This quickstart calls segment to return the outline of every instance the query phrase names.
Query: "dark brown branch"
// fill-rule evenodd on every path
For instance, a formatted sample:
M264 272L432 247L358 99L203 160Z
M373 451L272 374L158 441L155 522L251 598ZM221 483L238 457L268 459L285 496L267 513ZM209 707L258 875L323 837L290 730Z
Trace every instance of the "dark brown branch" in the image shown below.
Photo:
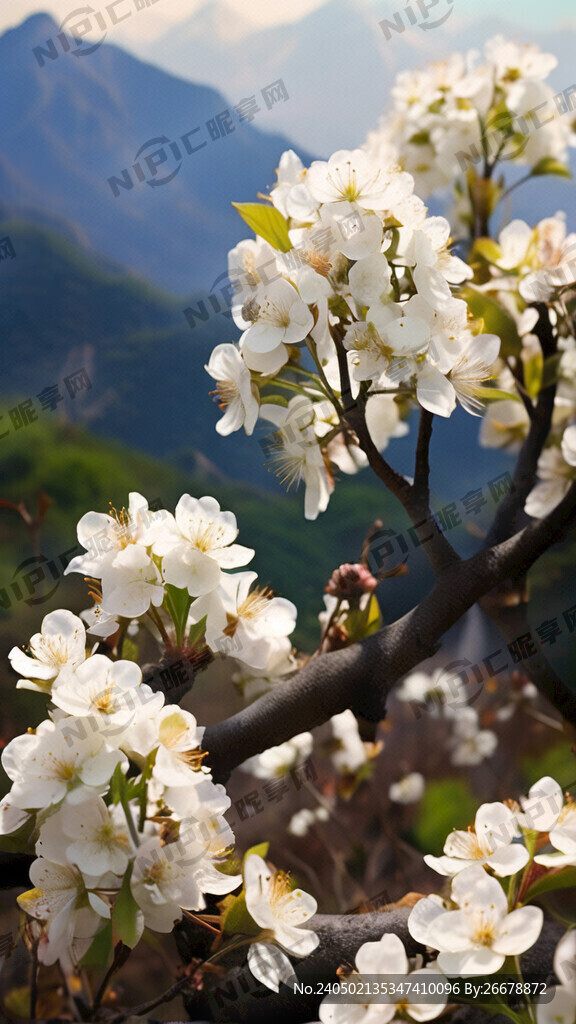
M418 442L417 457L419 483L414 487L386 461L372 440L366 423L365 414L361 401L353 399L346 350L344 344L342 326L336 326L332 331L337 354L341 384L341 390L347 425L356 435L360 447L367 457L370 467L381 481L400 502L409 516L416 530L419 539L436 574L440 573L447 566L460 559L440 529L430 510L427 496L428 476L428 452L432 426L432 416L422 409ZM423 489L422 482L423 478L426 484Z
M410 909L401 909L343 916L317 915L306 925L317 932L320 942L316 951L306 959L293 961L295 979L301 985L309 985L309 994L295 992L292 985L281 986L279 993L274 993L255 980L247 966L238 966L230 970L224 978L207 990L185 999L186 1009L192 1019L201 1018L218 1022L248 1022L252 1024L297 1024L317 1020L322 988L338 980L336 972L341 965L354 970L356 953L363 943L379 941L384 934L395 934L400 938L409 957L425 951L411 936L407 925ZM522 968L526 975L544 982L551 973L555 948L564 931L561 924L547 919L538 941L521 959ZM486 1013L478 1017L476 1008L463 1005L459 1019L460 1024L490 1020Z
M347 708L369 721L377 721L385 717L387 696L395 682L436 650L441 637L474 603L504 580L525 573L547 548L559 538L576 516L576 487L575 483L564 499L548 516L529 525L517 535L494 548L481 551L466 561L453 564L445 570L428 596L404 617L358 644L314 658L293 678L279 685L234 716L206 730L202 746L209 752L208 762L216 778L223 779L247 758L315 727ZM555 705L569 721L576 724L576 695L563 684L555 695Z
M540 391L537 402L534 408L529 431L520 451L513 479L512 489L500 504L494 520L485 542L486 547L499 543L511 535L518 526L518 517L522 512L527 498L534 485L537 474L538 461L551 428L556 392L556 384ZM550 321L548 308L543 302L535 305L540 315L534 330L540 341L545 360L556 351L556 341Z
M433 427L433 414L422 407L420 411L418 436L415 460L414 481L412 489L413 498L429 507L429 475L430 471L429 458L429 453Z

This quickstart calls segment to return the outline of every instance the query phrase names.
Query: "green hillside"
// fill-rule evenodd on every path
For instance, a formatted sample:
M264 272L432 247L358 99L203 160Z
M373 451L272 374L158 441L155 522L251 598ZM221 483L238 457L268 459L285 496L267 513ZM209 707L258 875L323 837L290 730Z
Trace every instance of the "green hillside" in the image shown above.
M180 495L186 491L198 497L209 492L237 516L241 542L256 549L253 566L264 582L297 604L299 611L298 643L305 647L313 644L317 636L317 615L322 605L323 587L337 563L357 559L366 530L377 515L391 523L393 499L383 493L377 505L374 500L378 492L368 477L344 480L337 489L327 512L315 523L304 521L302 510L302 494L269 494L247 485L241 486L200 474L192 475L113 442L99 440L82 428L45 419L17 431L0 444L0 498L14 502L24 501L31 514L35 511L37 494L44 491L52 501L40 534L39 550L49 560L74 545L76 522L89 509L107 511L109 501L117 508L126 503L129 490L140 490L151 502L173 510ZM79 577L65 577L52 601L30 608L22 601L13 601L9 610L0 610L0 628L4 637L22 629L34 628L50 608L73 603L79 610L88 604ZM9 588L19 562L33 554L25 524L13 510L0 509L0 584ZM400 587L404 581L388 584Z
M23 221L0 221L0 237L9 236L17 256L0 264L0 336L10 357L4 361L0 393L7 398L32 398L48 387L59 384L65 399L58 407L56 414L68 420L82 419L101 435L112 437L158 456L177 455L184 447L206 454L229 476L265 482L260 467L259 449L242 437L234 447L214 433L218 413L210 397L210 379L203 369L213 347L221 341L233 340L238 333L231 320L214 311L208 302L211 316L191 329L183 310L189 306L197 308L202 297L191 298L187 304L110 261L87 254L59 233ZM92 385L89 393L73 401L67 399L62 382L66 375L82 367L86 368ZM191 285L196 273L190 267Z

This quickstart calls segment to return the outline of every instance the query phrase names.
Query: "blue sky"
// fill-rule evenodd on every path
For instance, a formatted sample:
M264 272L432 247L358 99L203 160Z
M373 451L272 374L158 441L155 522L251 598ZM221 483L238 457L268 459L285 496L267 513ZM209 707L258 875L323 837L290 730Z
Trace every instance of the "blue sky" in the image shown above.
M569 18L576 26L575 0L549 0L545 3L528 0L474 0L454 0L454 10L461 17L472 20L492 14L547 31ZM146 9L142 16L127 19L125 24L117 27L115 37L122 46L134 47L151 42L174 25L189 18L207 0L156 0L153 7ZM225 0L225 5L258 27L294 21L323 4L325 0L254 0ZM0 7L0 31L12 27L39 10L46 10L60 23L73 11L78 9L78 0L14 0L6 0ZM383 18L405 8L405 0L365 0ZM93 7L97 10L106 6L106 0L94 0ZM446 4L447 0L438 0L438 7ZM416 10L418 0L412 0Z

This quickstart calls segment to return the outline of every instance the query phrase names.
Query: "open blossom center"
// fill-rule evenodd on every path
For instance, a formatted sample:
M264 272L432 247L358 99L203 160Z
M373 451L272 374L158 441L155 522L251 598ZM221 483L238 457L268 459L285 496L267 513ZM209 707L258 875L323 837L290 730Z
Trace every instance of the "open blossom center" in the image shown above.
M132 517L127 509L123 507L120 511L116 510L113 506L110 506L110 516L114 520L112 541L119 551L125 549L128 545L137 543L134 534L134 523Z
M332 268L332 264L326 255L315 249L311 248L302 253L301 260L322 276L327 277Z
M66 761L58 759L55 759L51 762L49 775L53 778L59 779L63 781L69 781L74 777L76 765L74 760Z
M277 327L287 328L290 324L290 308L286 303L272 302L268 298L259 313L259 320L264 323L268 323Z
M270 890L269 895L271 905L274 906L278 904L291 894L290 879L288 874L281 871L277 871L274 876Z
M208 751L203 751L198 747L185 751L176 752L177 759L183 763L193 771L201 771L203 761L208 755Z
M217 395L218 403L220 409L223 409L230 405L238 395L238 388L234 382L226 380L218 381L216 389L214 393Z
M493 922L485 919L483 913L479 912L478 916L479 920L475 924L471 936L473 942L478 945L491 947L496 937L496 929Z
M92 701L93 707L97 710L103 713L112 713L115 709L115 701L113 695L113 686L109 686L97 695L96 699Z
M269 600L273 597L273 593L271 589L267 587L262 588L256 587L252 592L251 591L237 608L237 619L244 619L253 620L258 618L266 608Z
M201 520L198 523L188 529L187 533L191 543L200 551L205 552L211 551L224 545L225 537L224 531L218 523Z

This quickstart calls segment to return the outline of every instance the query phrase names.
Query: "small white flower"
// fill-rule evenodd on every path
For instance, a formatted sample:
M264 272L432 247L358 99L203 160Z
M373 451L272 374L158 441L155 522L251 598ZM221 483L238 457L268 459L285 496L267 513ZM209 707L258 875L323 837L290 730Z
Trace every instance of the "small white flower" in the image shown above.
M402 702L418 704L435 718L451 711L464 708L467 704L468 698L465 685L460 675L454 674L447 674L443 669L433 675L420 671L411 673L403 679L395 692L396 698Z
M449 835L444 846L445 856L439 858L429 855L425 856L425 862L440 874L452 876L476 863L492 869L498 876L503 877L517 873L528 863L529 855L523 844L512 842L520 835L514 814L507 806L499 802L481 805L477 812L474 827L466 832L455 830Z
M317 822L329 820L330 814L326 807L320 806L315 809L304 808L294 814L291 819L288 825L288 831L293 835L300 837L304 837Z
M84 878L76 867L52 863L40 857L30 866L30 879L34 888L16 898L20 906L30 916L45 923L46 933L38 948L38 954L41 964L50 965L59 960L64 970L75 968L91 944L105 918L110 916L110 910L106 903L89 890L95 879Z
M166 786L178 786L193 783L195 773L207 773L208 769L202 767L202 759L200 748L204 731L204 727L198 727L194 716L176 705L167 705L145 717L141 717L132 727L129 734L130 752L138 755L143 761L151 750L157 748L153 777Z
M243 426L248 436L252 434L258 417L259 405L257 387L252 384L250 372L236 347L231 344L220 344L212 351L209 362L204 369L217 381L216 396L220 409L224 411L223 417L216 425L216 432L225 437Z
M413 189L413 181L409 175L384 169L375 158L365 151L357 149L352 151L340 150L334 153L328 161L313 161L306 175L306 184L313 197L322 203L356 203L364 209L371 211L393 210L395 202L411 193Z
M190 614L195 622L207 615L206 632L206 642L212 650L230 654L247 665L259 669L264 669L278 638L289 636L295 628L297 611L292 602L275 596L266 588L249 589L258 577L255 572L243 572L226 576L217 591L197 601L191 606Z
M334 741L330 751L330 755L335 768L340 774L354 774L367 762L367 754L359 733L357 721L352 711L348 709L343 712L331 718L330 722Z
M77 796L87 793L86 787L91 787L97 794L105 792L116 765L125 760L119 751L110 749L99 735L82 730L82 735L72 740L70 725L74 719L66 719L56 724L50 721L43 721L34 734L24 734L13 739L5 748L2 755L2 765L13 783L11 797L14 805L26 810L45 808L67 798L74 802Z
M180 499L176 507L174 518L170 517L154 545L154 553L162 558L162 571L166 582L188 591L191 596L197 596L215 590L222 580L222 570L243 566L252 559L255 550L233 543L239 533L234 513L221 511L219 503L213 498L207 496L197 499L185 494Z
M318 946L319 939L316 932L300 927L316 913L317 904L314 898L300 889L291 889L286 875L269 867L261 857L251 853L245 860L244 869L244 876L246 907L253 920L285 951L302 957L307 956Z
M562 790L558 782L549 776L545 776L531 787L527 798L521 798L522 814L518 814L518 822L525 828L542 832L549 832L555 825L558 820L564 801Z
M280 159L277 173L278 183L270 192L270 197L276 208L286 217L290 217L297 221L307 222L311 220L319 204L311 195L306 182L307 171L301 160L293 150L287 150L282 155Z
M215 870L193 823L190 828L184 821L178 840L164 845L157 836L151 837L138 847L131 882L132 893L142 913L142 925L163 933L172 931L174 924L182 918L182 909L199 910L205 907L204 892L224 893L232 891L240 882L239 876L226 875ZM201 883L204 879L206 887Z
M119 660L115 662L100 654L95 654L84 662L75 672L62 673L53 689L52 700L55 705L74 717L95 716L105 733L107 727L113 728L127 724L133 715L134 701L133 691L140 686L142 679L141 669L134 662Z
M241 347L257 355L272 352L282 345L294 345L302 342L314 326L314 318L308 307L301 298L296 288L286 280L279 279L266 286L262 286L242 307L234 310L236 324L245 330L240 341Z
M50 861L63 864L70 863L76 865L84 876L99 878L109 872L121 877L127 868L132 849L128 827L123 808L115 805L108 808L101 797L93 797L83 801L80 807L66 804L46 821L40 830L39 838L36 844L36 853Z
M281 483L288 489L304 480L305 488L305 518L313 520L327 508L334 484L315 430L315 406L307 397L298 395L291 399L287 408L266 405L262 415L277 427L275 442L271 447L272 457L270 462Z
M508 913L507 899L499 882L487 875L480 865L467 868L456 876L452 884L452 899L461 909L446 911L428 898L417 903L408 921L408 927L413 937L439 951L438 967L450 976L482 975L497 972L507 957L523 953L537 941L543 925L543 912L539 907L526 906Z
M405 978L408 974L415 994L418 990L418 983L422 982L422 989L433 980L439 980L442 976L436 968L423 968L410 972L410 966L401 938L392 934L384 934L380 941L364 943L358 950L355 961L359 974L352 973L350 980L360 985L365 979L367 995L365 1002L347 1005L341 1002L331 1002L329 996L320 1004L319 1013L321 1024L374 1024L378 1021L384 1024L400 1019L397 1014L405 1015L412 1021L427 1021L438 1017L444 1010L447 998L441 995L433 1004L421 1002L411 993L396 1004L392 1002L380 1002L378 996L371 997L369 978ZM443 992L437 985L435 991Z
M128 509L114 510L112 515L91 511L82 516L78 524L77 531L78 541L86 550L85 554L73 558L65 571L65 575L71 572L80 572L86 576L101 579L104 571L114 564L116 557L127 548L136 545L151 545L156 525L162 523L167 513L163 510L151 512L146 499L137 492L130 492Z
M50 693L51 688L65 668L76 668L86 659L86 633L84 625L77 616L66 610L61 609L49 613L42 621L41 632L32 636L29 643L30 655L26 655L23 651L16 647L12 648L8 656L14 671L25 677L18 681L17 688L28 689Z
M508 399L492 402L488 407L481 423L479 440L481 446L493 448L507 448L511 452L518 451L528 432L530 425L530 419L523 403Z
M305 732L294 737L290 740L269 749L244 761L240 766L245 771L261 779L271 779L284 776L292 769L308 758L312 750L313 740L311 733Z
M539 481L530 493L525 504L525 510L528 515L537 518L541 518L550 512L563 498L576 478L576 462L570 463L565 460L563 453L565 450L572 459L572 433L561 449L554 445L544 450L538 461L538 475Z
M160 606L164 598L164 590L162 578L157 567L143 546L131 544L117 554L112 563L103 566L101 570L102 590L102 607L106 613L129 618L135 618L145 613L151 605Z
M421 773L414 772L408 774L390 786L389 791L389 797L392 802L403 804L408 804L415 803L421 800L424 794L425 788L425 780Z
M478 716L475 710L471 708L464 708L457 713L450 744L452 748L451 757L451 763L457 766L476 766L493 754L498 744L498 738L492 730L480 730Z

